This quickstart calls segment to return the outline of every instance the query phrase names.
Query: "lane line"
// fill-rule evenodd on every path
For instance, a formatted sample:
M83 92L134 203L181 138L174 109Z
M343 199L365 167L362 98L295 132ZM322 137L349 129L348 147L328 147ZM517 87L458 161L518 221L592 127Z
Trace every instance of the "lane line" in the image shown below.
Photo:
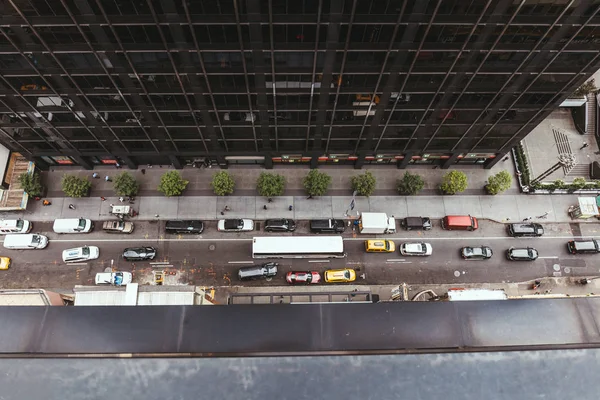
M255 262L253 261L230 261L227 263L232 264L245 264L249 263L253 264Z
M328 263L331 261L329 260L310 260L307 262L312 263Z
M398 261L405 261L405 259L387 259L387 261L391 262Z
M560 257L556 256L546 256L542 257L537 257L540 259L557 259Z

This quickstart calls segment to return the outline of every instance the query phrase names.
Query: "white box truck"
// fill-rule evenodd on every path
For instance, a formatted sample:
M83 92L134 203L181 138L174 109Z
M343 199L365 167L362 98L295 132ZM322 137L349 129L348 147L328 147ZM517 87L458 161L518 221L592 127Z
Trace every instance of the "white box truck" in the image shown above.
M394 216L389 217L384 213L365 212L361 214L358 225L360 233L365 234L392 234L396 232L396 224Z

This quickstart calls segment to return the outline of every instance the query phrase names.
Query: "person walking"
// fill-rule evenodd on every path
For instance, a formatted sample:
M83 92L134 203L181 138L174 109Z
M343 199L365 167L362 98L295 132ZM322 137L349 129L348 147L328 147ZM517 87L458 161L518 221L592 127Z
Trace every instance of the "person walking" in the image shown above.
M122 204L124 201L124 197L119 197L119 200Z
M504 157L502 161L506 161L509 160L509 156L505 156L507 157Z
M44 205L42 206L47 206L51 205L51 202L46 199L44 199L42 203Z
M268 200L268 203L272 203L273 199L269 197L267 200Z
M112 182L111 178L107 175L105 177L105 181L108 182Z
M227 204L224 209L224 211L231 211L231 209Z
M313 199L313 197L314 196L310 195L305 199Z
M289 211L292 211L293 210L293 206L291 205L289 205Z
M526 222L531 220L534 218L531 216L525 218L524 217L523 222Z
M76 209L75 205L71 204L70 205L69 203L68 208L74 210Z
M101 197L101 201L106 201L106 198L102 196Z
M267 205L264 205L263 208L263 210L267 210Z
M99 174L96 172L95 171L92 175L92 176L94 179L98 179L99 178Z
M581 150L589 146L590 145L586 142L584 142L580 149Z

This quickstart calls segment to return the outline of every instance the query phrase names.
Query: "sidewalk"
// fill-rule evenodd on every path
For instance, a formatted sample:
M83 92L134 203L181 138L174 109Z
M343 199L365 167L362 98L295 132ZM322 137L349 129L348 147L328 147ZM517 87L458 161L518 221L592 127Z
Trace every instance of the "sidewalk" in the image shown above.
M327 196L307 200L301 181L310 169L299 167L283 167L268 171L261 168L246 167L228 169L237 182L234 196L216 197L210 187L211 178L219 169L184 168L181 173L190 183L183 196L167 198L156 190L160 178L170 167L145 168L145 174L140 170L115 169L106 167L95 169L100 175L100 179L91 179L92 172L78 169L58 168L42 174L48 189L47 197L53 204L44 208L40 201L30 200L26 212L4 212L2 218L23 218L35 221L49 221L59 218L86 217L97 220L114 219L109 213L109 204L120 204L112 189L112 182L104 182L104 175L113 176L123 171L131 172L140 183L140 192L132 207L139 213L138 220L164 219L219 219L226 204L231 210L224 216L228 218L241 217L259 220L268 218L283 217L298 219L325 218L344 218L351 201L350 177L365 171L341 167L321 168L332 176L332 184ZM377 189L373 197L356 197L356 207L349 213L354 217L360 212L385 212L398 218L409 216L426 216L437 219L450 214L467 214L500 222L520 221L527 217L534 217L549 212L548 218L540 222L572 222L567 213L569 206L576 204L578 195L550 196L530 196L519 194L514 179L512 188L504 194L495 196L486 195L483 188L488 176L504 169L514 172L512 161L500 162L500 166L491 170L478 169L460 169L468 175L470 188L463 195L441 196L437 189L441 178L448 170L416 168L407 171L420 174L426 180L426 187L422 194L415 196L399 196L395 188L397 179L406 171L390 167L378 166L367 169L377 177ZM285 175L287 180L285 196L275 197L272 203L267 203L266 198L257 196L255 185L256 179L261 172L273 172ZM91 197L78 199L66 198L59 187L61 178L66 172L88 178L93 182ZM69 209L68 204L75 204L76 210ZM106 201L102 201L100 196L106 197Z

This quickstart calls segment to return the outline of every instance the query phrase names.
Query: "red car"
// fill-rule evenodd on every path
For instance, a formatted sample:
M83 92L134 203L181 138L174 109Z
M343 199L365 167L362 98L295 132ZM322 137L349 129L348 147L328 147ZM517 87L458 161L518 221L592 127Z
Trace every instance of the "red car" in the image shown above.
M319 273L315 271L303 271L301 272L293 271L287 273L286 277L286 281L291 284L298 283L304 283L308 284L315 283L320 283L321 277Z

